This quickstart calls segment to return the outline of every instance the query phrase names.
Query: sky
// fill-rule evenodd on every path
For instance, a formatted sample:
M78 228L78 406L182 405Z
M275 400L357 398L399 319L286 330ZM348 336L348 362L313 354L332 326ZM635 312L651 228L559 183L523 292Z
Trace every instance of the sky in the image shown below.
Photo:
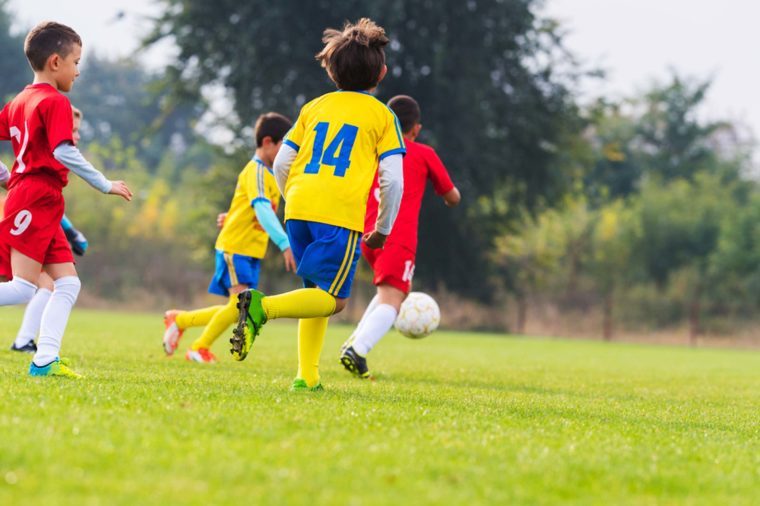
M760 29L756 26L760 15L760 2L748 0L580 0L546 0L543 14L559 19L567 33L566 44L585 64L606 69L608 78L601 82L586 82L582 90L585 99L600 95L622 97L644 89L655 81L665 81L671 68L680 74L702 79L712 77L714 81L703 114L707 120L728 119L744 125L755 133L760 133L760 101L756 98L760 85L760 67L756 53L760 45ZM84 37L85 53L93 47L102 56L124 56L132 54L138 46L138 40L150 29L147 17L158 13L155 0L10 0L9 6L17 15L21 26L28 27L44 19L53 19L73 26ZM166 44L142 56L146 65L157 69L170 58L172 48Z

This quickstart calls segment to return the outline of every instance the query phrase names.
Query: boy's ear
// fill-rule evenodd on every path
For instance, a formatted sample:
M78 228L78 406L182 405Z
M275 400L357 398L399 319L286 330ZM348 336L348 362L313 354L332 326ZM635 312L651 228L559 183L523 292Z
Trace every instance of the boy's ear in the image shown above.
M383 80L386 75L388 70L387 65L384 64L380 72L378 80L378 84Z
M57 70L59 67L61 58L59 54L55 53L54 53L48 58L47 62L47 66L52 70Z
M275 144L271 136L265 136L262 140L261 147L266 147Z

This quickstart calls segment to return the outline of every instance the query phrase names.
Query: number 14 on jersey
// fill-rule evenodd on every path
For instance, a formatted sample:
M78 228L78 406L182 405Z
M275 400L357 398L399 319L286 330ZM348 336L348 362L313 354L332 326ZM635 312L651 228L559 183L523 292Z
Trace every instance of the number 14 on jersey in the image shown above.
M337 177L344 177L346 172L350 165L350 157L358 132L358 127L350 124L344 124L331 141L325 148L329 126L329 122L319 122L314 129L316 134L310 162L305 166L304 173L309 174L318 174L322 165L330 166L334 167L333 175Z

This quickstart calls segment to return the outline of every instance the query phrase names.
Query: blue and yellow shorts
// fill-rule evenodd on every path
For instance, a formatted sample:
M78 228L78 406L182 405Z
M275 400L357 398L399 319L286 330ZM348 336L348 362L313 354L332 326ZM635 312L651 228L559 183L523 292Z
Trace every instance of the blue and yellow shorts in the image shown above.
M258 285L260 270L260 259L242 255L227 253L217 249L215 259L215 272L208 289L208 293L224 296L229 296L229 288L239 284L246 285L250 288L256 288Z
M348 298L360 253L361 233L341 227L315 222L291 219L286 222L288 237L297 266L297 274L303 278L305 287L318 287L339 298Z

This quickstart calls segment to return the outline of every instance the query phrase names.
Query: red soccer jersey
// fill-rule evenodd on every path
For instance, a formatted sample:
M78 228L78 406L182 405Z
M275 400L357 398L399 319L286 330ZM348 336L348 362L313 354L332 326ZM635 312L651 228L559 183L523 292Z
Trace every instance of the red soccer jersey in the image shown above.
M407 151L403 161L404 185L403 195L399 211L391 233L387 240L387 244L398 244L416 252L419 213L426 186L427 180L430 179L437 194L442 195L455 188L445 167L432 147L409 140L405 140ZM374 230L378 212L379 196L379 181L376 173L369 196L365 218L365 233Z
M11 140L16 157L8 184L8 189L12 188L27 175L45 173L53 177L63 187L68 183L68 169L54 158L53 151L62 142L73 142L72 132L73 126L72 108L68 99L50 84L30 84L0 111L0 140Z

